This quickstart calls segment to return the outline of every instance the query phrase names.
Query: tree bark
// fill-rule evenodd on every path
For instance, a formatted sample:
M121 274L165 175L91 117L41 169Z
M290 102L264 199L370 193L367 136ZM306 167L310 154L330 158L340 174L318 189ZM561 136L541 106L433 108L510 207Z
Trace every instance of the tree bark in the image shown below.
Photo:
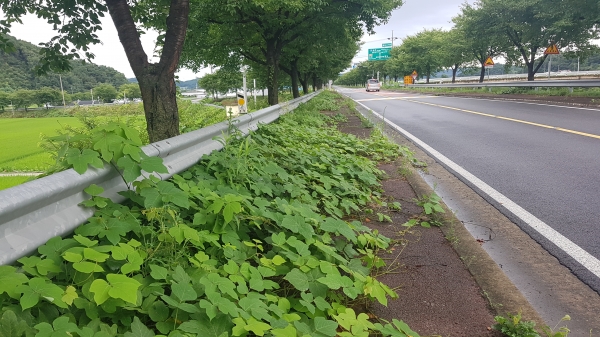
M302 86L303 94L305 95L309 93L308 80L309 79L305 76L303 77L299 77L299 80Z
M456 76L458 69L458 65L455 65L452 69L452 83L454 84L456 80Z
M268 104L272 106L278 104L278 98L279 88L278 84L279 66L279 56L276 50L276 40L266 40L266 52L267 80L268 100Z
M483 82L485 78L485 69L486 69L484 65L484 63L481 64L481 69L479 83L483 83Z
M158 63L154 64L148 62L148 58L143 49L127 0L106 0L107 7L117 30L120 41L124 49L131 67L138 81L143 101L148 133L150 142L154 142L179 135L179 121L174 74L177 69L184 41L188 23L189 7L189 0L171 0L168 16L166 22L166 29L163 49L161 57Z
M298 66L298 62L296 58L291 64L292 68L291 69L291 75L290 73L292 84L292 90L293 98L298 98L300 97L299 88L299 79Z

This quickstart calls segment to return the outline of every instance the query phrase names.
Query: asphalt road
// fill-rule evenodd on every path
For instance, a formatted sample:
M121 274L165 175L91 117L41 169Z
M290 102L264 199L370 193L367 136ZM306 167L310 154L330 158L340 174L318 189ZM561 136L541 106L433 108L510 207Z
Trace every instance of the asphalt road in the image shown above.
M526 232L591 288L600 294L600 169L600 110L519 102L430 96L380 91L368 93L361 89L340 89L344 93L408 132L492 188L512 202L499 201L489 191L466 178L461 178ZM516 203L517 212L508 206ZM553 230L544 230L546 225Z

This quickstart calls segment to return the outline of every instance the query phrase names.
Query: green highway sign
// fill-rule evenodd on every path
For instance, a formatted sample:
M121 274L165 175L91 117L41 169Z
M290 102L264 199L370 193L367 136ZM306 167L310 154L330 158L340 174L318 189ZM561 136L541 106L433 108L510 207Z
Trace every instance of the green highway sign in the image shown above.
M368 49L368 61L386 60L390 58L390 52L391 48L377 48L373 49Z
M392 43L384 43L383 42L382 47L392 47Z

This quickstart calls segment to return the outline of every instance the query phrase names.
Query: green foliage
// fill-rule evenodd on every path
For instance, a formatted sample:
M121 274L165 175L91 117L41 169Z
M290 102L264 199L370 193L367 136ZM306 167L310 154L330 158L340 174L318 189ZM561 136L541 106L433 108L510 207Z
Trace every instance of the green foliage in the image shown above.
M118 95L116 88L112 85L107 83L103 83L93 88L94 97L104 102L112 102L116 97L117 99L117 93Z
M295 336L361 336L376 332L384 336L417 336L400 320L386 325L370 323L362 313L357 315L350 306L363 301L377 301L385 305L398 295L371 275L375 250L388 248L389 240L356 221L342 220L365 205L379 202L377 194L379 172L375 163L366 158L380 151L372 140L362 140L340 133L326 125L326 118L309 102L290 114L283 115L280 122L263 126L247 138L234 134L223 140L226 148L206 156L194 167L168 181L161 181L151 176L132 182L132 189L120 193L128 199L121 206L102 196L103 189L94 185L84 190L91 198L82 205L96 208L95 214L69 238L55 237L37 249L39 254L20 259L16 267L0 266L0 299L5 313L0 322L0 333L5 329L22 334L26 322L30 332L44 336L142 336L167 335L248 336L252 335ZM110 124L93 130L87 150L95 151L101 159L125 170L131 169L121 161L138 163L147 171L164 169L158 162L145 169L143 156L138 157L139 142L135 132L123 125Z
M496 330L500 331L504 334L509 337L539 337L539 335L535 329L535 322L531 321L521 321L521 312L515 315L507 314L508 317L498 316L495 317L495 321L498 323L492 327Z
M0 51L0 86L3 91L12 91L20 89L35 90L47 87L60 91L60 84L59 75L52 73L45 76L35 76L34 71L34 67L40 58L40 52L41 48L31 43L6 36L15 48L15 52L10 52ZM80 61L70 61L71 70L67 72L61 73L63 85L65 92L73 92L88 91L100 83L109 83L116 87L127 83L125 76L114 69L109 67L96 65L92 63L84 63Z

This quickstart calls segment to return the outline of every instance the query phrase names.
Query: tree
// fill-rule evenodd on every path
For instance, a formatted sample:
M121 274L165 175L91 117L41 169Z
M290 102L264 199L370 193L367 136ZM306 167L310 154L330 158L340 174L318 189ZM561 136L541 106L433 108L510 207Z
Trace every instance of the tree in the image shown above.
M143 100L149 138L152 142L179 135L179 122L174 74L177 69L186 33L189 13L189 0L166 0L157 2L148 0L131 1L125 0L70 0L24 1L0 0L0 7L6 18L0 22L0 48L8 50L15 49L3 34L9 33L11 22L20 22L20 17L28 13L33 13L53 25L58 34L43 46L41 51L42 57L36 69L38 74L68 70L72 67L69 61L82 58L90 60L94 57L88 50L88 45L99 43L96 32L101 29L100 19L106 12L110 14L130 64L139 84ZM142 27L153 27L161 32L161 55L158 63L150 63L140 41L138 29Z
M425 30L420 32L415 35L406 37L400 47L396 48L392 51L392 58L398 58L397 62L402 63L405 67L412 68L425 77L428 84L432 72L439 71L443 66L444 53L443 46L443 31L438 29L432 30Z
M443 31L441 36L442 42L442 66L452 69L452 83L455 83L456 75L459 68L473 59L470 55L466 46L465 38L460 30L456 29L453 29L449 31Z
M116 99L117 95L117 91L115 87L110 84L108 84L104 83L97 86L93 89L94 95L96 97L101 100L105 102L110 102L115 99Z
M48 110L48 104L55 104L59 102L62 106L62 96L61 92L55 89L46 87L40 89L33 92L33 101L39 106L45 106Z
M10 95L12 104L16 109L23 108L24 108L26 112L28 108L31 104L34 104L34 92L30 90L27 90L21 89L14 92Z
M593 21L580 19L583 8L577 9L572 8L573 3L560 0L480 0L477 4L482 12L488 19L488 24L497 29L497 34L501 34L508 39L509 44L505 52L509 60L519 64L524 64L527 69L529 81L533 81L535 75L546 60L548 56L543 53L550 44L554 43L562 50L588 50L593 48L592 40L598 37L598 30L592 29Z
M10 98L11 98L9 93L2 91L0 91L0 108L3 113L5 111L5 107L9 106L11 103Z
M461 13L452 19L461 37L462 36L465 49L470 56L475 60L480 68L480 76L479 83L483 82L485 75L485 62L488 57L493 57L501 55L503 51L507 49L508 42L506 38L498 34L498 30L490 23L490 19L483 10L465 2L461 8Z
M141 93L139 85L136 83L127 83L129 84L124 84L119 87L119 95L124 95L119 97L121 97L130 99L137 98L141 98Z
M321 27L323 22L342 20L352 23L356 26L365 27L367 31L372 32L375 25L388 18L392 10L401 5L401 0L346 1L332 0L308 0L304 1L290 0L269 1L253 0L234 2L226 0L201 0L195 5L190 22L190 31L185 46L184 63L194 69L210 64L223 65L234 55L241 56L255 63L265 66L267 71L268 101L271 106L278 103L277 93L280 64L284 51L291 44L306 34L313 35L313 27Z

